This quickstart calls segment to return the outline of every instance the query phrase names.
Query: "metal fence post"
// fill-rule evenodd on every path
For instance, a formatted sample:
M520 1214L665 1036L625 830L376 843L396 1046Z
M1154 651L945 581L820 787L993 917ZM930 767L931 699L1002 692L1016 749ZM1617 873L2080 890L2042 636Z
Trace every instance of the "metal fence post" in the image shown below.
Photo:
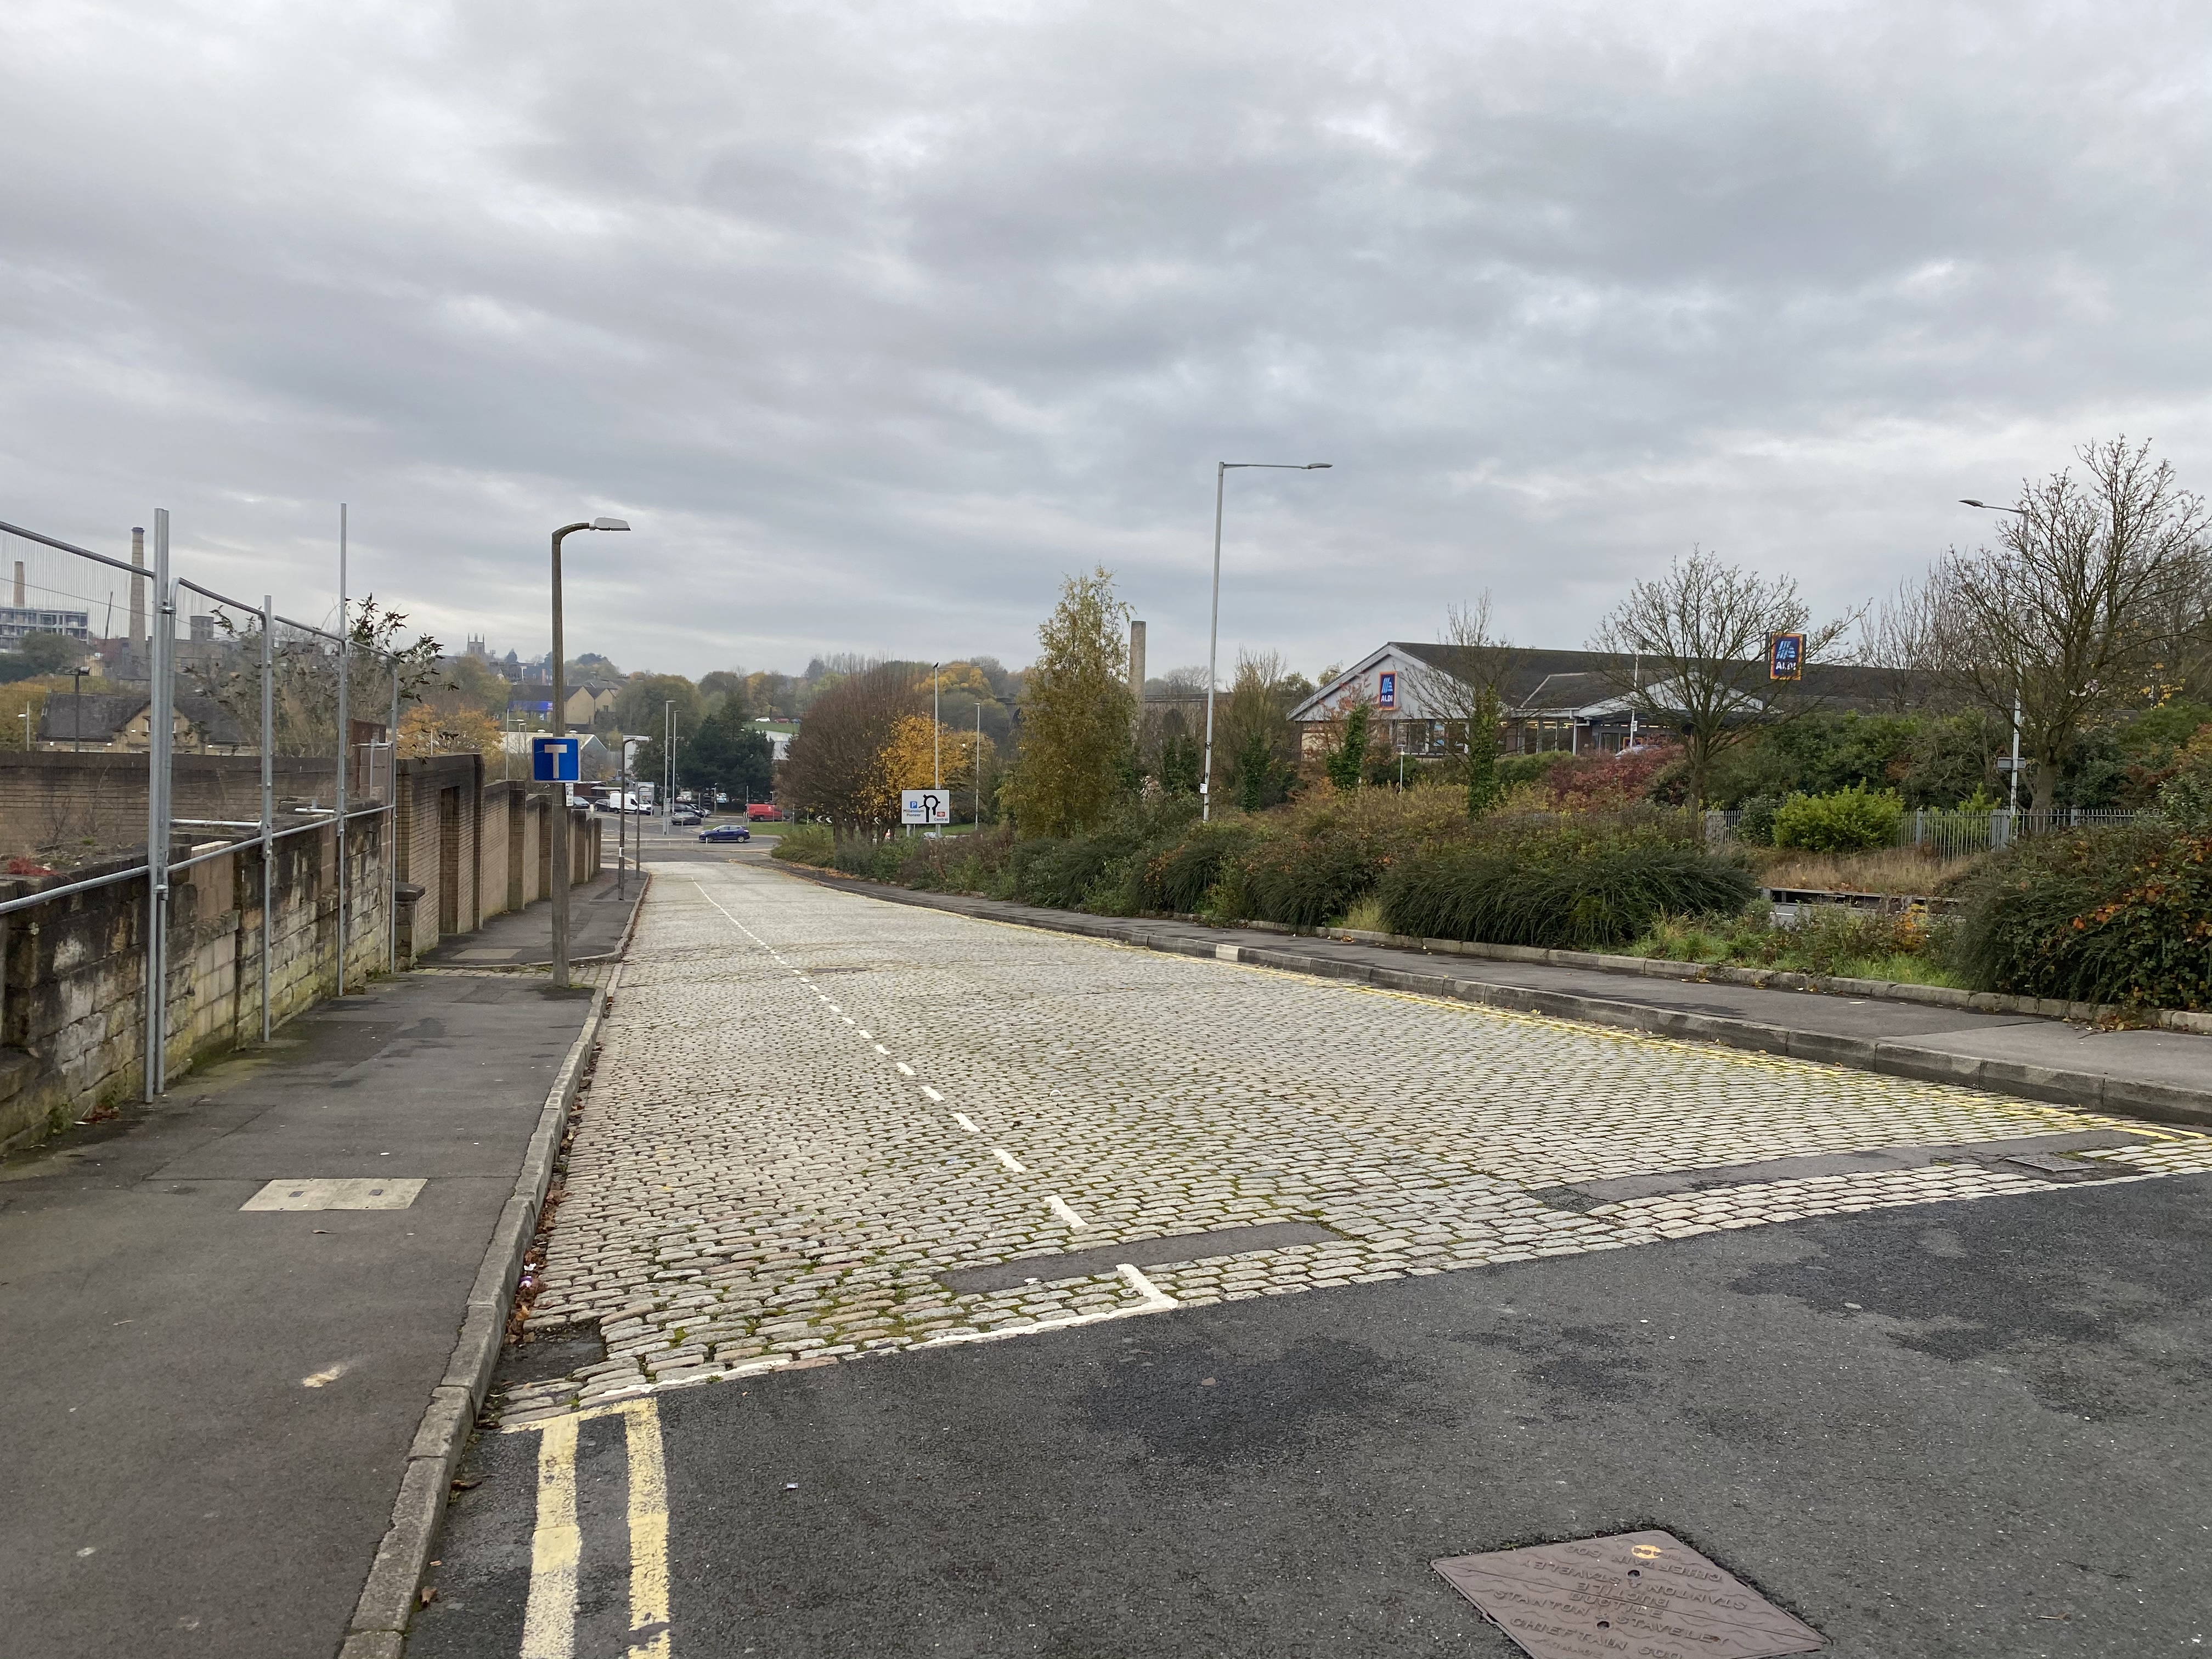
M348 505L339 503L339 614L337 704L337 774L336 799L337 935L336 995L342 999L344 994L348 927L346 868L349 757L349 665L350 649L347 591Z
M262 908L260 982L263 1041L267 1043L274 1030L271 1002L271 957L273 947L273 920L274 792L273 597L265 594L262 609L260 726L260 788Z
M396 900L398 851L398 769L401 693L398 659L392 659L392 685L390 735L391 763L386 854L387 869L386 897L387 911L387 972L397 973L397 933Z
M168 905L168 860L171 819L173 625L177 596L170 579L170 526L167 509L157 509L155 515L155 606L149 708L148 872L149 890L149 934L146 951L147 980L145 1098L149 1104L166 1091L167 921Z

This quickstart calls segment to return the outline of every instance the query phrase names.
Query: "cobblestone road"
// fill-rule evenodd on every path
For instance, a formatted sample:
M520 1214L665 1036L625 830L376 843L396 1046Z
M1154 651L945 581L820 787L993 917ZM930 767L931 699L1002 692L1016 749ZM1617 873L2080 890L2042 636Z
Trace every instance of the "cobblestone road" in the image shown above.
M1022 929L828 890L756 865L665 866L647 898L574 1145L533 1328L598 1322L609 1358L570 1377L509 1395L508 1422L739 1369L1015 1333L1048 1323L1667 1240L1821 1213L2039 1193L2052 1173L1972 1152L1978 1144L2070 1134L2106 1140L2062 1171L2133 1180L2212 1168L2212 1139L2007 1098ZM1280 1221L1320 1224L1334 1239L1118 1269L1109 1249L1081 1273L994 1291L956 1293L939 1277L954 1269ZM1819 1157L1940 1148L1893 1168L1820 1167ZM1663 1173L1689 1176L1668 1191L1608 1195L1605 1183ZM1725 1172L1778 1159L1807 1159L1797 1168Z

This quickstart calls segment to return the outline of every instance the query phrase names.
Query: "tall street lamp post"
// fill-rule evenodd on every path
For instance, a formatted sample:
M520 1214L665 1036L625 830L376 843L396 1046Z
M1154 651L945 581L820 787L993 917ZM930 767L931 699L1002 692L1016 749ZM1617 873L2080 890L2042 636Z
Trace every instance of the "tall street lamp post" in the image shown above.
M1225 471L1235 469L1283 470L1329 470L1331 463L1291 464L1217 463L1217 506L1209 634L1208 683L1204 752L1200 785L1202 819L1210 819L1218 649L1218 603Z
M2010 767L2008 783L2008 813L2017 815L2024 693L2020 677L2025 671L2016 664L2016 688L2012 724ZM1970 498L1960 498L1961 503L1980 509L2027 517L2020 509L2002 507Z
M569 902L568 785L559 781L551 820L550 857L552 915L552 984L556 990L568 988ZM553 734L557 738L566 737L562 561L562 544L567 535L581 531L628 532L630 527L625 520L608 517L569 524L552 532L550 574L551 607L551 685Z

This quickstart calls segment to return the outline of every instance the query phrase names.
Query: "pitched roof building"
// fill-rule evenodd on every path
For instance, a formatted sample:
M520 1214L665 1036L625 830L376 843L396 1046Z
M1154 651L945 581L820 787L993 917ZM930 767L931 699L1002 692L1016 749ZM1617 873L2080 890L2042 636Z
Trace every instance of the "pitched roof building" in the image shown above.
M1638 666L1601 653L1571 650L1484 648L1393 641L1334 678L1291 712L1309 750L1326 745L1328 726L1356 702L1365 702L1396 749L1414 755L1446 753L1443 721L1458 717L1460 688L1496 677L1501 703L1501 753L1615 752L1656 722L1653 711L1668 707L1665 682L1640 678ZM1925 707L1932 690L1926 675L1906 670L1818 663L1807 665L1801 688L1807 707L1868 713L1904 712Z

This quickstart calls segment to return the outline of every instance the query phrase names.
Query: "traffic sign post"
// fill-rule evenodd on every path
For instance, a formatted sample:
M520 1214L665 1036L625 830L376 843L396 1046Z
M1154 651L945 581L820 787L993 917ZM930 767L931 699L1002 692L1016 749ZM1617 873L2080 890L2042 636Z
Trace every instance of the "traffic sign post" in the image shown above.
M951 822L951 796L949 792L928 789L910 789L901 792L901 822L908 825L948 824Z
M573 783L580 781L580 740L574 737L532 737L531 743L533 781Z

